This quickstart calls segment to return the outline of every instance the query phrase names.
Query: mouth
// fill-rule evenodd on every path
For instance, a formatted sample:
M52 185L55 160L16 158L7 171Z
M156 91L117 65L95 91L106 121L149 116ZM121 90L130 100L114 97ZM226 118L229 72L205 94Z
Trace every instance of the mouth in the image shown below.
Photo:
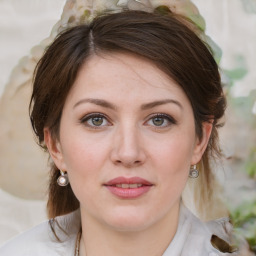
M143 186L143 184L118 184L114 185L111 186L113 186L121 188L128 189L138 188Z
M143 195L149 191L153 185L152 183L146 180L139 177L134 177L128 178L122 177L118 177L109 181L105 184L104 185L111 193L120 198L127 199L133 199L139 197Z

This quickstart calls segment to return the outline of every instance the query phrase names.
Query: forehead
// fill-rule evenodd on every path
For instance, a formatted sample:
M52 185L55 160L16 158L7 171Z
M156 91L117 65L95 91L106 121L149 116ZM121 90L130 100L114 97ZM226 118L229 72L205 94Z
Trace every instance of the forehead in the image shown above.
M119 53L109 54L93 55L88 59L86 61L79 71L75 82L69 94L68 98L78 98L84 96L101 98L102 97L107 97L112 100L117 100L118 98L125 97L125 100L140 100L157 100L160 98L174 97L181 100L181 101L188 100L184 92L180 86L166 74L158 68L150 61L144 58L129 54Z

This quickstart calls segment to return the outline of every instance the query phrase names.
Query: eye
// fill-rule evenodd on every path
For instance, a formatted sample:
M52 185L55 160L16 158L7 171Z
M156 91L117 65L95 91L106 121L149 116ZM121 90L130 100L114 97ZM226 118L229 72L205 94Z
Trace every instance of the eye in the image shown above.
M176 123L175 119L170 116L166 114L156 114L152 116L151 116L149 120L147 121L147 125L149 125L155 127L164 128Z
M81 119L81 123L82 123L87 126L93 128L98 128L107 126L111 125L107 118L103 114L99 113L92 113L85 116Z
M157 116L157 117L152 118L152 121L155 126L162 126L165 122L166 120L162 117Z

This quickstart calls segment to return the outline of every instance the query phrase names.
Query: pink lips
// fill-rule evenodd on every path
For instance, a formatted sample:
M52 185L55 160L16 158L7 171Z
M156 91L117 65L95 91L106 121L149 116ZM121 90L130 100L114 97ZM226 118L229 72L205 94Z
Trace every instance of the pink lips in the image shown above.
M134 177L128 178L122 177L118 177L109 181L105 184L104 185L111 193L121 198L126 199L134 199L141 196L147 192L152 188L153 184L146 180L139 177Z

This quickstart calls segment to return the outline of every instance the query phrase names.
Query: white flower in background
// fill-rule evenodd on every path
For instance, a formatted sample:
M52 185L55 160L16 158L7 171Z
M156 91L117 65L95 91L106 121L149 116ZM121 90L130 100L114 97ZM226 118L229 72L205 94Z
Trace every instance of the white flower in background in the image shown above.
M148 1L152 4L153 8L155 8L161 5L164 5L168 7L172 12L185 16L189 18L194 22L196 23L199 28L203 31L205 30L205 22L203 18L200 14L198 8L189 0L150 0Z
M199 26L201 30L205 31L205 22L198 10L196 6L189 0L68 0L64 8L64 11L61 20L61 25L64 26L69 23L73 23L90 22L98 14L104 11L108 11L117 12L123 9L136 10L143 10L149 12L153 12L155 8L161 6L165 6L169 8L172 12L180 14L185 16L189 18L195 22Z
M116 11L119 11L123 9L116 4L118 4L118 0L67 0L66 4L65 5L61 19L55 26L53 29L51 36L54 37L58 34L61 30L71 26L83 23L90 23L93 19L95 17L99 14L106 10L118 12Z
M169 8L173 12L182 15L188 18L193 21L196 25L198 29L197 31L201 39L206 42L213 51L214 57L217 63L219 63L222 55L221 49L213 41L210 37L205 34L205 22L203 18L200 14L196 6L189 0L68 0L65 6L61 19L54 27L51 34L51 39L53 40L59 32L68 27L71 27L83 23L89 23L98 15L103 12L119 12L126 9L131 10L137 10L144 11L152 13L156 8L161 7L165 7Z

